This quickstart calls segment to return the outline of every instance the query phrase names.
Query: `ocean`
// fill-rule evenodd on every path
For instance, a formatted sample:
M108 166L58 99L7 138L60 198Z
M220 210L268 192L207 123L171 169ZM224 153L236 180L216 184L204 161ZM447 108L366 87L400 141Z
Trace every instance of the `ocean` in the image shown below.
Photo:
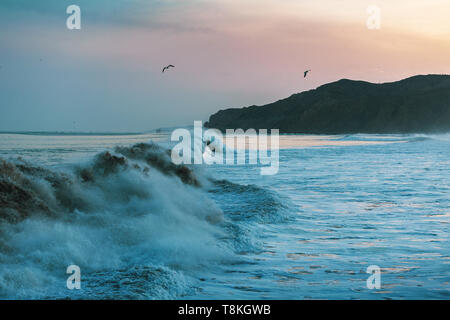
M201 165L180 169L173 166L168 155L170 130L163 130L157 133L137 134L0 134L0 299L450 299L450 293L450 135L342 135L330 136L286 135L280 137L279 170L276 175L262 176L258 165ZM68 290L66 268L71 265L79 266L81 273L81 289ZM369 266L379 266L381 288L370 289L367 284Z

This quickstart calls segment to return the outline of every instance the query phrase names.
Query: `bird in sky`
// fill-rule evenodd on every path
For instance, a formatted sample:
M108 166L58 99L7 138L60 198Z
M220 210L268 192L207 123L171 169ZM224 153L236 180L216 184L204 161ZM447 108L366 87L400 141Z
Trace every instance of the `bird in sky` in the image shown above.
M170 68L174 68L176 66L172 65L167 65L169 66L164 67L162 71L162 73L166 72L164 71Z
M306 78L307 74L312 70L306 70L304 73L304 78Z

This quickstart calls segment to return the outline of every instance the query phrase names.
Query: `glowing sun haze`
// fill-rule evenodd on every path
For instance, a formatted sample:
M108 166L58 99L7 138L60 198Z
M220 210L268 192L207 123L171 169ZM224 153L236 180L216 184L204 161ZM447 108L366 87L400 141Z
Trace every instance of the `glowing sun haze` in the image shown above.
M0 66L0 131L13 130L140 131L160 127L192 124L194 120L207 119L208 115L222 108L266 103L343 78L357 79L375 82L395 81L415 74L450 73L450 1L446 0L232 0L130 1L1 0L0 5ZM76 2L82 8L82 30L67 30L65 7ZM369 30L366 25L368 5L377 5L381 10L381 29ZM176 67L162 74L161 68L169 63ZM307 79L302 78L305 69L313 69Z

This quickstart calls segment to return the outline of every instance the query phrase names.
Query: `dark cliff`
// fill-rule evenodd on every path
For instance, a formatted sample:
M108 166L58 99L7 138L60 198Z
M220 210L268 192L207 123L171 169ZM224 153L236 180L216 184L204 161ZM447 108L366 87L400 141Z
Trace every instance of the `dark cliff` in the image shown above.
M285 99L266 105L222 110L211 116L205 126L222 130L240 128L244 129L255 128L279 129L283 133L304 133L327 134L356 133L419 133L446 132L450 131L450 75L427 75L425 76L416 76L396 82L379 84L345 79L318 87L317 89L295 94Z

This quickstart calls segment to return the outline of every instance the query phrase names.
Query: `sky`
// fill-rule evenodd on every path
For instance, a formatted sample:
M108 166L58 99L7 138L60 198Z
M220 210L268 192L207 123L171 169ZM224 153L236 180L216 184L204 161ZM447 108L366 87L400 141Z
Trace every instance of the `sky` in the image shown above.
M219 109L265 104L344 78L374 82L391 82L418 74L450 74L450 0L155 0L0 0L0 131L73 131L96 132L140 132L157 128L192 125L194 120L205 120ZM66 8L73 3L81 7L81 30L69 30L66 26ZM367 10L372 4L380 8L380 29L371 29L366 25L370 14ZM163 74L160 70L169 63L176 66ZM312 70L305 80L302 72L308 69Z

